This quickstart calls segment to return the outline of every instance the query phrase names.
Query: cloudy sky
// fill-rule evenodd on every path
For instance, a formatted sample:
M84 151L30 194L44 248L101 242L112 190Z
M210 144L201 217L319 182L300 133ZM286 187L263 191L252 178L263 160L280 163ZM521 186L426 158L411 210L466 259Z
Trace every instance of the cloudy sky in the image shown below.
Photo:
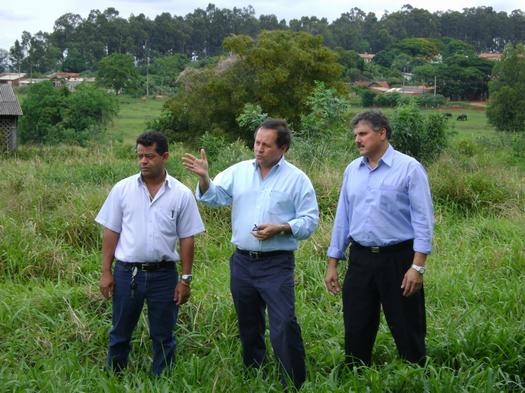
M127 18L131 13L136 15L143 13L151 18L163 12L184 16L197 8L205 8L210 2L221 8L245 7L249 5L253 6L257 15L264 14L274 14L279 18L288 20L305 16L327 17L330 21L335 19L355 6L366 12L375 12L379 18L386 11L391 12L399 10L405 4L409 3L414 7L427 9L432 12L439 10L461 10L466 7L489 6L498 11L505 11L509 13L516 9L521 9L525 11L523 0L494 0L490 3L483 0L443 0L439 1L423 0L357 0L353 1L335 0L303 0L299 1L283 0L257 0L245 1L235 0L213 1L183 0L116 0L112 1L92 0L47 0L26 0L22 3L12 0L0 0L0 48L7 49L12 46L15 40L21 37L22 32L26 30L33 34L41 30L50 33L53 29L54 21L63 14L70 12L79 14L84 18L89 14L90 10L95 9L103 10L109 7L113 7L119 11L121 16Z

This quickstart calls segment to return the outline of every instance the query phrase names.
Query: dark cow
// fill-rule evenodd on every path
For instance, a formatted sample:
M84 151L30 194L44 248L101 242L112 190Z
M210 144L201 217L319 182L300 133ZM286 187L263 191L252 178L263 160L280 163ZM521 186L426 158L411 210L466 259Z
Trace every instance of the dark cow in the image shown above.
M467 120L467 116L466 114L462 114L458 116L457 119L459 121L465 121Z

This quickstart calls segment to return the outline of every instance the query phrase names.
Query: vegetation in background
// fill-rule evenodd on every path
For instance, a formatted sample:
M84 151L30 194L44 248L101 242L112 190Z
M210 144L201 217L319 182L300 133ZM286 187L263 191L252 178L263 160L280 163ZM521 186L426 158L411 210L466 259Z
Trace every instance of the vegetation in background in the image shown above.
M153 126L167 133L173 139L178 140L189 137L195 138L207 131L229 134L232 139L247 137L245 133L239 126L236 120L247 103L260 106L263 111L273 117L283 117L293 124L298 124L301 115L306 110L306 99L314 88L314 81L322 81L335 86L343 68L337 62L337 54L322 45L322 38L305 33L295 33L287 31L262 32L255 41L247 36L233 36L226 39L223 45L233 54L215 66L200 70L186 69L185 74L179 78L182 86L175 96L166 103L164 114Z
M447 118L439 113L433 113L425 114L414 104L403 105L396 109L391 119L392 133L391 142L396 149L415 158L419 161L427 164L436 160L447 145Z
M84 145L90 141L99 141L103 140L106 125L118 113L118 102L110 95L92 85L82 83L75 91L70 92L65 88L55 88L52 83L47 81L31 85L26 91L25 97L21 105L24 115L20 120L18 136L21 143L42 144L57 144L62 143Z
M514 47L510 43L505 49L502 60L494 67L492 80L490 83L490 93L491 97L487 111L487 116L490 123L496 127L496 129L504 131L525 132L525 96L523 93L525 89L525 46L522 44L518 44Z
M123 90L132 90L136 88L138 75L134 65L133 59L130 55L115 53L103 58L98 64L97 69L97 75L96 77L98 85L113 89L118 96Z

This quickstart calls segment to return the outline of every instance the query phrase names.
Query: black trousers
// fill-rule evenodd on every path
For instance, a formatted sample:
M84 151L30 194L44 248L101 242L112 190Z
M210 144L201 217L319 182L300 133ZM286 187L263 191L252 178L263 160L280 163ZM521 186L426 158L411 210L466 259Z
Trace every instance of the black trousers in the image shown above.
M294 257L292 253L264 258L254 258L235 252L230 259L230 287L238 318L239 333L243 351L243 360L245 365L249 367L258 367L262 365L266 356L266 347L264 338L265 330L265 309L267 308L269 320L270 339L275 355L285 372L281 379L281 384L286 385L286 377L290 377L296 388L300 388L306 378L305 361L305 352L300 328L297 322L295 312L294 273Z
M411 297L403 297L401 286L404 275L412 264L414 253L411 247L407 247L401 250L394 250L377 253L373 253L368 249L350 247L349 266L344 280L343 291L343 308L345 332L345 349L346 359L349 365L363 363L368 366L371 362L371 356L380 321L380 307L382 306L385 317L396 344L400 356L410 362L423 364L426 354L425 342L426 326L424 295L423 288Z

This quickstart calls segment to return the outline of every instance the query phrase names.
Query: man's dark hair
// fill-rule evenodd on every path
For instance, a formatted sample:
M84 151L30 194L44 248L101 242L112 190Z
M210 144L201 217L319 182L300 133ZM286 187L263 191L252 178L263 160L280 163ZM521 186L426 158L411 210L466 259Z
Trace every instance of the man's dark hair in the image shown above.
M391 127L387 118L382 112L376 111L366 111L358 114L352 119L351 124L354 129L357 126L359 122L365 122L369 123L372 128L377 132L384 128L386 132L387 139L391 139L390 138L392 131Z
M157 131L147 131L140 135L139 135L136 141L136 145L140 145L148 147L156 144L155 151L160 155L161 155L168 151L168 141L166 137L161 133Z
M282 147L283 145L287 145L289 149L291 142L291 133L288 127L286 120L280 119L269 118L262 122L255 132L254 136L256 135L258 130L262 128L267 129L275 130L277 132L277 136L276 143L278 147Z

